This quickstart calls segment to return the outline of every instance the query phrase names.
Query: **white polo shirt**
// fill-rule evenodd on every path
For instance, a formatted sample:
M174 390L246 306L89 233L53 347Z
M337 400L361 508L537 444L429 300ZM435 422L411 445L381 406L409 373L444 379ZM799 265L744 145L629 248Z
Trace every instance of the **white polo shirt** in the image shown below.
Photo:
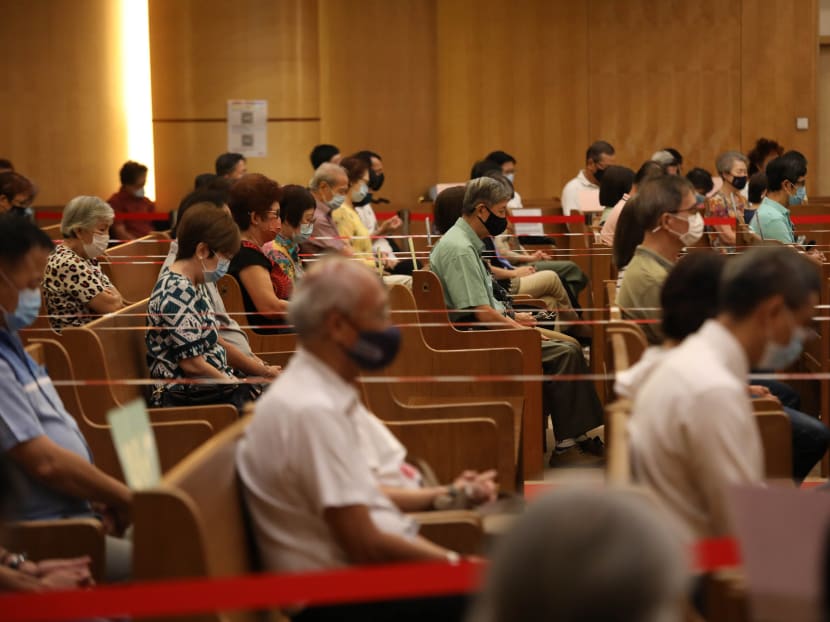
M733 335L716 320L708 320L697 333L689 337L679 346L663 356L636 395L629 427L633 469L637 480L651 489L681 529L684 540L722 536L733 532L729 508L730 486L737 484L761 483L763 479L763 451L749 396L746 388L749 364L743 349Z
M589 181L585 175L583 170L580 170L579 174L565 185L562 191L561 201L564 216L570 215L573 213L577 214L581 212L580 205L580 197L584 191L596 192L598 198L599 191L599 187L595 184Z
M257 402L254 416L237 450L237 466L252 519L259 550L266 570L297 572L339 567L349 564L346 554L336 542L324 518L324 509L357 505L366 505L377 527L385 532L412 538L417 532L417 525L402 513L381 492L362 452L355 416L362 408L357 391L324 363L306 350L299 348L284 371Z

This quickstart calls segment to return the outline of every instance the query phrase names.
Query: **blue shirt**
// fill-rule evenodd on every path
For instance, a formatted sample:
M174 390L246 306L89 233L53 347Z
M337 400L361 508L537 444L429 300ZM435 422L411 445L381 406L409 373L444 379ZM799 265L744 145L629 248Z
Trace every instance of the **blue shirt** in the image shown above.
M45 435L54 443L92 463L91 453L74 419L65 409L60 398L45 369L36 364L25 351L19 337L0 327L0 451L7 452L20 444ZM45 486L9 460L13 483L9 506L12 520L41 520L67 517L91 515L90 505L84 500L68 496Z
M777 240L785 244L795 244L794 228L790 218L790 209L765 196L750 224L751 229L766 240Z

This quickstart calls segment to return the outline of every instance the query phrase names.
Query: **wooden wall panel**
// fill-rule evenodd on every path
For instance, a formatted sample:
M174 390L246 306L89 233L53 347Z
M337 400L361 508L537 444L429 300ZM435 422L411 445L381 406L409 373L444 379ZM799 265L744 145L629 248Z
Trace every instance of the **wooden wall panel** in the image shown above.
M584 2L533 0L512 4L494 0L442 0L438 5L438 88L437 99L439 144L437 154L439 182L467 180L472 163L495 149L503 149L518 158L516 188L526 197L558 196L564 183L578 171L588 143L587 26L588 13Z
M589 50L590 130L591 140L606 139L617 149L617 161L635 170L658 149L670 146L684 154L684 169L701 166L714 173L714 160L720 151L741 148L741 3L725 3L720 0L700 0L693 2L678 0L590 0Z
M126 141L122 108L119 41L120 25L119 4L108 0L6 0L0 13L6 40L0 59L0 71L4 77L3 95L0 99L0 156L11 159L19 171L37 183L40 189L36 203L40 205L63 205L72 197L82 194L98 195L106 198L118 188L118 169L126 158Z
M742 117L743 147L748 150L760 136L777 139L787 149L797 149L807 156L813 176L817 173L818 139L817 77L818 69L818 5L816 0L800 0L796 3L786 0L743 0L742 73ZM796 131L796 118L800 116L809 117L810 131ZM807 194L816 194L816 181L814 176Z
M435 98L435 0L319 0L319 19L321 142L336 144L345 155L363 149L371 149L383 155L387 181L378 195L390 198L396 207L405 207L416 200L436 178L436 156L437 136Z

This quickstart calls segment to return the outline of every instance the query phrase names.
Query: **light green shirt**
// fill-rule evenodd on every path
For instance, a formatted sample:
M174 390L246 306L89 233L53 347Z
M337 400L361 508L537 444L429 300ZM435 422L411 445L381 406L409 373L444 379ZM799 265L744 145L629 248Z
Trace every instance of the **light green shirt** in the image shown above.
M674 264L660 255L639 245L632 259L626 267L617 299L624 318L632 320L659 320L656 322L639 324L651 344L659 344L664 340L659 322L660 316L660 295L663 284Z
M492 276L482 261L481 254L485 247L483 242L463 218L459 218L456 222L437 243L430 254L430 270L436 274L443 287L445 302L448 309L462 310L487 305L501 312L505 311L503 305L494 298L492 284ZM454 319L460 316L456 312Z
M777 240L785 244L794 244L796 240L792 223L790 217L790 210L786 207L768 197L764 197L762 202L750 224L751 229L765 239Z

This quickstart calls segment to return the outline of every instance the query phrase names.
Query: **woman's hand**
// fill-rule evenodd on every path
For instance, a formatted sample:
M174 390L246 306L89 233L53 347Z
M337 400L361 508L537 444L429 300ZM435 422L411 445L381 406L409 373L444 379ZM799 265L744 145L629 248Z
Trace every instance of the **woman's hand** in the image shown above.
M379 224L376 233L378 235L385 235L390 231L399 228L402 224L402 220L396 215Z

